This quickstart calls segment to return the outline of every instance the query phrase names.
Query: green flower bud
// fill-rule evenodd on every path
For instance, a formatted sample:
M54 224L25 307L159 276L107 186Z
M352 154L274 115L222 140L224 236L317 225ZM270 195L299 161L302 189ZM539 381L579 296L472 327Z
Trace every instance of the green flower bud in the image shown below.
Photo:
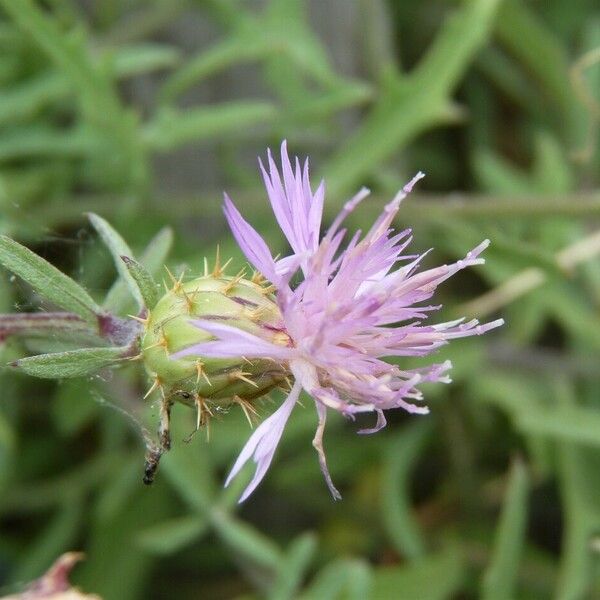
M281 314L268 289L260 285L258 281L225 276L217 269L217 272L185 283L174 280L173 288L162 297L147 317L141 345L143 362L154 382L150 391L160 388L163 396L194 406L200 398L224 407L233 402L251 401L262 396L285 381L286 371L272 360L248 359L241 357L223 359L197 356L189 356L173 359L171 355L192 345L214 338L191 322L195 319L219 320L277 344L287 345L290 339L281 328Z

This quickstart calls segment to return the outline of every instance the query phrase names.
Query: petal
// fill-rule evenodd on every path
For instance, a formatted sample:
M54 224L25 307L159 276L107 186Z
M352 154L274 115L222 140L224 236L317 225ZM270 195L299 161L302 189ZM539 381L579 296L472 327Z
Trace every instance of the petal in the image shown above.
M243 502L254 490L267 472L282 434L285 426L302 388L300 383L296 382L287 398L277 411L264 421L251 436L238 457L225 483L226 487L239 472L248 460L252 458L257 466L253 479L243 492L239 502Z
M311 191L308 173L308 163L301 169L298 159L293 169L287 150L287 145L285 141L281 144L281 171L283 179L269 150L268 155L268 171L260 160L259 164L265 185L274 214L279 225L295 254L313 253L317 250L322 216L324 195L324 184L322 183L314 194Z
M377 415L377 420L375 426L371 428L362 429L357 432L360 434L371 434L375 433L379 431L386 426L387 422L384 413L381 409L376 409Z
M278 278L276 272L275 263L268 247L264 240L248 222L244 219L227 194L224 194L224 213L234 236L238 244L250 263L272 282L276 283Z
M217 341L207 341L191 346L171 355L172 360L191 355L201 355L219 358L239 357L243 356L248 357L271 358L286 360L294 356L294 350L288 347L277 345L236 327L212 321L199 319L190 321L193 325L219 338Z
M323 436L326 422L327 408L319 402L315 401L316 408L318 416L318 426L312 444L318 454L320 467L328 487L332 495L335 500L340 500L342 496L333 483L327 464L323 444Z

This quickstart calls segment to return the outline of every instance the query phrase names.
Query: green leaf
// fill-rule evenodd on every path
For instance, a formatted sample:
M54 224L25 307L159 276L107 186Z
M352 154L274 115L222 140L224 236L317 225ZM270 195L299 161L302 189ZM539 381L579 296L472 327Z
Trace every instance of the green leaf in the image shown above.
M600 410L574 406L564 407L541 409L535 408L519 411L517 415L517 426L523 431L529 434L539 434L559 440L572 442L581 445L600 446Z
M189 109L185 111L177 111L170 109L164 109L160 111L157 117L146 125L143 132L144 140L148 147L155 150L167 151L187 143L233 134L238 137L248 131L250 127L266 123L274 119L277 114L277 108L272 104L267 102L251 101L231 101L221 103L217 105Z
M135 282L141 295L143 303L149 311L154 307L159 299L159 289L158 285L148 271L139 263L128 256L123 255L121 257L131 277Z
M482 596L482 600L510 600L517 597L516 587L524 542L527 516L528 482L528 476L526 468L522 461L517 459L513 462L505 501L497 531L490 563L484 574Z
M245 63L256 60L276 50L274 43L264 37L237 36L219 42L211 48L205 49L199 54L191 58L179 69L169 76L160 92L160 102L166 104L173 103L176 98L191 87L198 84L204 79L235 64Z
M81 286L43 259L28 249L6 236L0 236L0 263L6 268L25 280L36 291L48 300L56 305L80 316L86 321L93 324L96 329L98 325L98 317L103 311Z
M409 489L409 478L413 467L431 431L431 423L423 421L414 424L401 433L390 447L384 465L384 474L382 478L382 509L381 513L384 525L392 543L402 555L412 559L423 557L426 551L424 540L412 513Z
M38 355L17 360L14 365L30 375L42 378L59 379L84 376L95 373L103 367L123 361L131 350L127 347L113 347L111 348L89 348L50 354Z
M371 598L378 599L399 597L423 600L446 600L453 597L463 579L463 560L459 546L455 546L439 554L431 556L405 567L382 567L374 571Z
M147 270L151 276L155 276L164 265L164 263L170 251L173 241L173 233L171 228L165 227L152 239L142 254L139 261ZM104 302L105 309L113 313L121 313L127 309L130 296L128 293L126 284L122 278L118 278L109 291Z
M81 525L84 514L81 498L72 497L53 515L48 524L41 532L35 540L28 545L28 551L23 557L18 567L13 573L14 581L20 583L34 579L46 570L60 554L71 548L76 541Z
M309 532L300 536L292 542L291 546L287 554L280 563L273 586L268 596L269 600L284 600L296 598L296 593L305 573L310 561L313 557L317 547L317 540L315 536Z
M89 213L88 218L108 248L113 257L115 265L119 274L127 284L132 295L135 299L140 309L144 308L144 298L136 280L122 259L125 256L133 258L133 253L127 244L118 232L103 218L93 213Z
M247 523L219 509L214 509L211 514L211 523L221 539L238 556L264 568L275 571L280 565L283 559L282 553L276 544L268 537Z
M145 550L157 555L169 555L181 550L199 538L206 530L209 522L203 517L198 515L167 520L141 530L136 536L136 540L138 545Z
M380 91L378 101L354 134L341 145L341 149L333 158L325 170L329 193L336 197L342 196L356 186L377 167L420 133L451 118L448 108L451 93L470 63L489 36L500 0L474 0L464 3L461 9L444 21L444 25L426 54L414 71L407 77L395 76L386 80Z
M361 561L348 559L340 559L325 566L315 577L312 583L305 593L300 596L300 600L337 600L341 597L348 600L360 600L373 597L369 595L372 574L369 565Z
M88 400L90 393L90 382L82 379L71 379L56 387L56 391L52 399L50 410L54 425L59 433L65 436L73 436L81 432L84 428L89 426L100 410L100 404Z

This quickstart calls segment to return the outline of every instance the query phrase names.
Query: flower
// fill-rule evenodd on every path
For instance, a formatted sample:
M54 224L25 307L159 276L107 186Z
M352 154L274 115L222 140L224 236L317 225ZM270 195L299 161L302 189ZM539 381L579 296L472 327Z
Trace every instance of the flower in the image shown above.
M390 227L402 201L424 174L418 173L386 206L365 236L358 232L341 248L347 231L342 228L343 221L369 193L364 188L346 204L322 237L320 237L325 189L323 181L314 193L309 182L308 161L291 164L284 141L281 147L281 175L269 151L267 167L260 165L270 203L276 219L292 250L291 255L278 259L274 258L264 240L244 218L226 194L224 201L224 213L235 238L250 263L272 283L281 316L280 330L286 334L287 344L277 343L221 320L196 319L193 324L213 336L212 340L193 345L174 356L192 355L220 358L270 359L293 376L293 384L284 403L255 430L237 459L226 481L227 486L250 458L257 464L254 477L243 493L240 502L250 495L267 472L287 421L303 389L312 397L316 406L318 424L313 442L325 480L334 498L341 498L330 477L323 447L323 436L328 408L352 418L356 413L373 412L378 417L374 426L358 433L374 433L386 425L384 410L398 408L417 414L427 414L418 385L425 382L449 382L450 361L415 369L405 369L385 361L388 357L427 356L452 339L482 334L503 324L501 319L482 325L476 320L459 320L431 325L427 321L430 313L441 307L423 304L433 296L438 285L463 268L485 262L480 255L490 242L485 240L456 263L418 271L424 255L403 255L412 239L410 228L397 233ZM292 278L301 280L296 286L291 284Z

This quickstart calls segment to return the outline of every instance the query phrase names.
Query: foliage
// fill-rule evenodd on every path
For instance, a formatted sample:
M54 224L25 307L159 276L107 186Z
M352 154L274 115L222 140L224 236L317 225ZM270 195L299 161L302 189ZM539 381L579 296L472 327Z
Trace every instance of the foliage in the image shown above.
M1 324L0 472L0 590L9 594L42 574L66 550L85 550L87 559L72 579L106 599L191 598L585 598L600 594L598 559L600 519L600 407L597 357L600 346L599 126L600 122L600 13L594 1L469 0L314 2L307 0L265 0L259 8L246 0L165 0L83 3L72 0L0 0L0 235L0 251L0 261L6 268L0 287L0 312L13 314ZM99 365L122 359L124 349L93 330L104 311L125 315L153 302L165 260L173 272L199 273L216 248L243 265L220 216L219 197L225 186L276 245L258 177L247 161L285 137L296 154L306 153L328 182L328 214L363 183L376 194L349 222L357 228L419 168L428 173L422 191L407 201L399 217L415 228L419 251L433 245L450 260L489 236L486 266L445 291L447 316L505 316L507 325L499 335L461 341L442 357L454 361L453 385L427 390L433 413L428 418L394 414L385 430L370 438L354 435L360 424L332 419L326 442L332 475L342 484L343 502L331 503L309 446L316 419L309 407L293 415L271 473L255 497L238 507L243 478L223 490L222 477L249 435L243 412L232 411L213 427L209 444L199 434L186 444L195 416L183 406L174 411L174 445L151 488L142 487L144 430L156 426L158 409L141 401L149 382L132 364L107 376L86 376ZM164 183L160 174L177 162L197 155L208 161L212 179L205 190ZM346 16L355 28L354 36L339 34L352 69L335 55L334 35L318 35L328 14L334 24ZM51 382L17 374L8 364L18 361L33 374L56 374L57 365L23 356L50 352L73 377ZM39 336L7 337L19 328L31 328L34 309L48 311ZM72 338L57 335L69 322L70 336L88 340L88 355L72 358ZM191 26L199 29L193 50L182 41ZM126 415L142 411L141 422Z

